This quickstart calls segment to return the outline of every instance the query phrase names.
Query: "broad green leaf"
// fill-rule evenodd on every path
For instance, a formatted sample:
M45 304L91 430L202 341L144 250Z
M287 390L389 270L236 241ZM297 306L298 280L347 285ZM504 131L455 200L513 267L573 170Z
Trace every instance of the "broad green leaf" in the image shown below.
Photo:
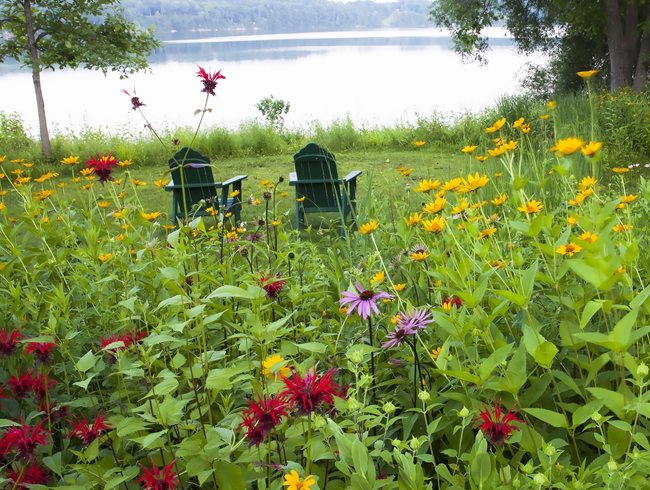
M479 367L478 370L481 380L486 381L497 366L506 360L514 345L515 344L506 344L493 352L490 356L483 361Z
M624 410L625 400L623 394L603 388L597 387L588 387L587 389L597 400L602 400L605 406L615 413L618 418L624 418Z
M231 379L241 371L236 368L222 368L220 369L214 369L209 372L206 381L206 387L211 390L220 391L229 389L232 387L232 383Z
M593 400L588 403L578 408L573 412L572 419L572 428L576 428L578 426L582 424L591 417L594 412L598 411L603 406L604 402L601 400Z
M600 289L600 288L611 276L603 270L588 264L583 259L572 259L567 261L568 267L581 278L595 287Z
M135 432L142 431L147 429L147 424L141 418L135 417L127 417L118 423L116 427L116 432L119 437L123 437L131 434Z
M322 354L327 350L327 346L325 344L318 342L309 342L305 343L299 344L294 344L298 349L309 352Z
M554 427L561 428L568 428L568 423L565 415L557 412L546 409L540 408L523 408L522 410L527 413L540 420Z
M263 298L266 294L262 288L256 287L251 287L247 290L231 285L224 285L215 290L206 297L206 300L217 298L231 298L250 299L250 300Z
M164 436L168 431L168 429L164 429L164 430L149 434L143 437L132 439L141 445L144 449L162 447L167 444L167 440Z
M242 490L246 488L246 483L241 469L238 465L224 461L216 461L215 465L218 469L215 474L220 490Z
M86 354L79 359L76 364L77 368L80 372L84 373L96 365L97 358L90 349Z
M488 453L484 452L476 453L470 464L470 475L473 481L481 488L489 479L492 472L492 462Z
M582 314L580 320L580 329L584 329L587 324L594 315L602 308L603 302L601 301L590 301L584 306Z
M520 389L526 382L528 375L526 368L526 348L522 341L510 360L505 374L504 383L507 391L514 395L518 393Z

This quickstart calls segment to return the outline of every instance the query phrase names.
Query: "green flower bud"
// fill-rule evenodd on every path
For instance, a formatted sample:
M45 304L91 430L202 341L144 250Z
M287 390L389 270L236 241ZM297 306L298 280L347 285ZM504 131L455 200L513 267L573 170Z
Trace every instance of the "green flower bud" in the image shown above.
M533 481L536 485L541 486L545 485L548 481L546 476L542 473L536 473L533 477Z
M420 448L421 444L421 443L414 435L411 440L409 442L409 447L414 451L416 451Z
M395 411L397 407L391 402L385 402L383 406L383 411L387 414L391 414Z
M468 408L464 406L458 413L459 416L464 419L464 418L468 417L470 413Z
M423 390L418 393L418 399L422 400L420 401L426 402L430 400L431 396L427 391L426 391Z
M641 362L638 366L636 371L636 375L641 378L643 378L648 375L649 371L649 369L647 365L643 362Z

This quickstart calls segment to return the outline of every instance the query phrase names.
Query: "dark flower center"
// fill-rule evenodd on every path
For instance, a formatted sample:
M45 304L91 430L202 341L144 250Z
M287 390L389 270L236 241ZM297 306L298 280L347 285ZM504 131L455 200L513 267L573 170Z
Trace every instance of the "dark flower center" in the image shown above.
M369 290L365 290L359 294L360 299L364 300L365 301L372 299L374 295L374 292Z

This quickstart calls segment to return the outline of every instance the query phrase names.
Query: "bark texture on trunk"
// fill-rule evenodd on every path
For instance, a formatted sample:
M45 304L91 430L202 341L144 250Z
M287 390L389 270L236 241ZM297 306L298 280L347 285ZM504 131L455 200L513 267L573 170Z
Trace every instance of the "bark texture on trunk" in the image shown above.
M638 92L644 88L648 79L648 74L650 50L650 33L646 32L647 26L650 19L647 7L636 0L601 0L606 20L608 48L609 52L611 76L610 90L615 90L631 85Z
M25 24L28 43L29 54L31 63L33 83L35 92L39 122L40 137L43 155L48 159L52 157L52 152L45 110L44 98L42 91L40 73L41 73L37 45L32 16L31 0L24 0L23 4L25 16Z

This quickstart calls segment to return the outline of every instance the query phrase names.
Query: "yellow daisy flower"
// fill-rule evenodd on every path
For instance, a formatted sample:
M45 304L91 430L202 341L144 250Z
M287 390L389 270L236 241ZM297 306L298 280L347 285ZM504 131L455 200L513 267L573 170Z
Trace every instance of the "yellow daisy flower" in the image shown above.
M444 207L446 203L446 199L443 197L439 197L433 202L426 203L423 207L423 211L427 213L434 214L440 212Z
M372 220L367 223L362 224L359 228L359 233L362 234L370 234L374 232L379 229L380 226L378 222L374 220Z
M154 212L148 213L142 212L140 213L142 218L148 221L153 221L161 215L161 212Z
M262 363L262 375L268 378L283 378L288 377L291 373L290 368L286 366L286 361L283 357L278 354L274 354L265 358Z
M311 490L311 487L316 484L316 482L312 475L308 475L302 480L296 470L291 470L290 473L284 475L284 480L283 486L287 486L287 490Z
M531 200L530 202L524 203L517 208L520 211L527 214L534 214L539 212L543 208L543 204L537 200Z
M556 253L563 255L569 255L569 257L571 257L582 250L582 248L580 245L576 244L569 242L571 243L561 245L556 249Z
M583 233L578 237L582 240L593 244L594 243L598 240L598 235L588 231L587 231Z
M414 191L420 193L428 193L433 190L437 189L441 184L439 180L432 181L432 180L425 179L425 180L420 181Z
M578 76L584 79L588 79L593 77L594 76L599 73L599 71L594 69L591 70L583 71L576 72Z
M445 227L446 222L444 217L436 217L431 220L424 220L422 223L422 228L426 231L435 233L439 233L443 231Z
M574 137L558 140L554 146L549 150L557 153L555 154L566 156L570 155L576 152L581 149L585 145L584 141L580 138Z
M466 154L470 154L474 152L478 147L477 145L467 145L462 148L461 151L462 152Z
M501 206L502 205L507 201L508 197L505 193L491 200L491 203L497 206Z

